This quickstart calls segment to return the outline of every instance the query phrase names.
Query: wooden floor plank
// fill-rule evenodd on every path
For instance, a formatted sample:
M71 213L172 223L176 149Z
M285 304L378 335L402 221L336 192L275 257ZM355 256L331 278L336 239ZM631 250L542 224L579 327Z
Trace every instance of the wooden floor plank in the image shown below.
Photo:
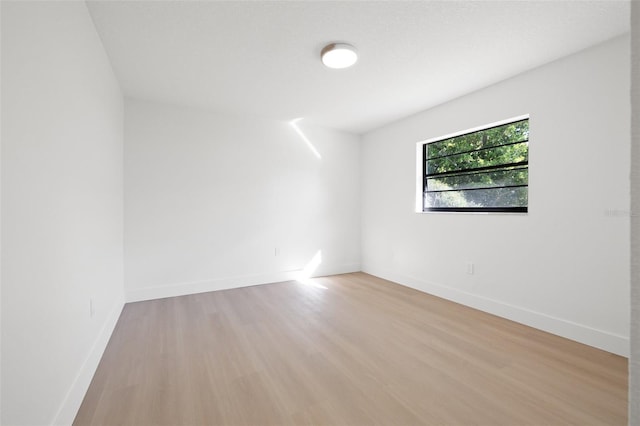
M287 282L135 303L126 305L75 420L74 425L564 425L625 425L627 421L627 359L361 273L355 273L314 279L309 283Z

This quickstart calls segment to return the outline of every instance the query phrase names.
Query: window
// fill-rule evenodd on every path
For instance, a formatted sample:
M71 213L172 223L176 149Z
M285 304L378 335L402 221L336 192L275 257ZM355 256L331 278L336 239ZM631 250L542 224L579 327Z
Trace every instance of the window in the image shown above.
M528 157L529 119L528 117L482 129L428 141L422 143L422 211L483 212L513 212L520 213L528 211Z

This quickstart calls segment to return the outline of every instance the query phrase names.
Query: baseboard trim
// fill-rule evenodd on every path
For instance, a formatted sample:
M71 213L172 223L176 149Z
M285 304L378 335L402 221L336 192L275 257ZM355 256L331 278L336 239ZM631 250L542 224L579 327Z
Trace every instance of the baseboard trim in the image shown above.
M463 291L441 284L435 283L375 267L363 266L363 272L385 279L449 300L498 316L600 349L629 358L630 342L629 338L549 315Z
M133 289L125 290L125 299L127 303L134 302L159 299L228 289L295 280L300 278L301 270L295 270L291 271L285 271L220 278L208 280L153 286L137 289ZM343 264L341 265L320 265L311 276L315 277L340 274L360 271L360 264Z
M72 425L95 373L124 306L124 301L121 296L116 302L103 325L98 336L94 342L71 387L67 393L61 406L52 423L54 425Z

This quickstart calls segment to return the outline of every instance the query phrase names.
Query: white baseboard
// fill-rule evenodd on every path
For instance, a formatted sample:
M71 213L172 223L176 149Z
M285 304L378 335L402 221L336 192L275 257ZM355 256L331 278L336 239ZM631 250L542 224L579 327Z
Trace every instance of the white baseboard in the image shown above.
M80 368L78 373L61 406L52 423L54 425L71 425L75 418L87 391L118 320L124 306L124 301L121 296L115 303L93 345L86 359Z
M320 265L312 275L312 277L317 277L343 274L357 272L361 272L361 266L358 262L353 264L331 265Z
M125 290L125 296L126 302L133 302L158 299L185 295L257 285L295 280L299 278L302 271L297 270L293 271L286 271L221 278L209 280L161 285L142 288ZM311 276L313 277L332 275L360 271L360 264L343 264L341 265L320 265Z
M529 326L625 357L629 357L630 345L629 338L556 317L463 291L444 285L423 280L379 268L363 265L363 272L385 279L449 300Z

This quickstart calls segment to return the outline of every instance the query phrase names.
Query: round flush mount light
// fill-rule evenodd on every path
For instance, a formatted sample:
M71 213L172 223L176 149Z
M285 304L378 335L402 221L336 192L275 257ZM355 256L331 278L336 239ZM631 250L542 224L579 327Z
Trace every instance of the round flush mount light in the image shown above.
M331 43L324 47L321 52L322 61L325 66L336 69L348 68L356 63L358 58L357 55L356 50L352 45L344 43Z

